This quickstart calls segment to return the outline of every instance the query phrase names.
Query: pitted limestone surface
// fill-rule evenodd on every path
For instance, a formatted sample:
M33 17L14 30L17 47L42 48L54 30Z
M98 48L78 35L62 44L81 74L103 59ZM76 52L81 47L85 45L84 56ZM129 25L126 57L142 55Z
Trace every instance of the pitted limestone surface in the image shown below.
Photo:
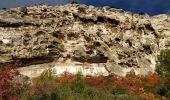
M41 5L26 7L22 7L6 9L0 9L0 64L11 63L15 63L27 69L32 70L28 68L34 66L44 69L43 64L49 67L52 62L57 64L52 66L55 68L60 67L62 64L67 63L68 67L73 65L77 66L76 63L80 63L85 66L78 66L85 67L90 66L95 67L99 64L104 64L98 66L104 68L109 74L114 73L121 76L125 75L129 72L133 71L137 74L147 74L149 71L154 72L155 66L157 60L157 56L162 49L166 49L170 48L170 15L165 15L165 14L154 16L150 16L146 14L137 14L129 12L126 12L121 9L117 9L108 7L97 7L84 5L74 4L66 4L68 5L54 6ZM83 71L85 69L79 68Z

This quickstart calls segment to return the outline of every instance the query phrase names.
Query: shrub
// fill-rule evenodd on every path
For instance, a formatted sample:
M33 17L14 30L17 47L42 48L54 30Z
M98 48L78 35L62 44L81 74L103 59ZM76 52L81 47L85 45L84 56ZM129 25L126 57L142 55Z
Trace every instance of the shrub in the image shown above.
M58 85L55 91L57 92L55 93L58 93L61 100L73 100L74 98L73 93L72 95L72 91L68 84L69 83L63 82L62 82L59 84Z
M147 78L147 83L145 83L148 87L153 88L154 88L158 85L159 85L161 80L161 76L159 74L155 73L149 73L146 78Z
M164 50L161 51L159 56L158 57L159 63L156 68L156 71L160 74L162 74L170 72L170 50L168 49Z
M28 100L26 99L31 100L60 100L60 98L58 94L58 92L56 92L57 85L56 81L57 79L58 78L54 76L55 74L55 70L51 69L47 69L49 70L44 71L40 76L32 79L33 83L33 87L32 85L24 94L24 97L21 99L26 100L24 99Z
M91 86L91 84L89 87L87 84L83 93L83 95L84 99L82 100L114 100L113 97L113 95L110 90L107 89L103 86L97 87L99 86L93 86L95 85ZM111 86L110 88L112 88Z
M127 90L121 87L117 86L114 90L113 88L112 94L116 95L121 94L127 94L129 92Z
M34 78L34 84L28 88L25 88L25 86L21 84L14 81L13 82L13 77L19 73L12 68L8 67L4 67L4 69L0 69L0 100L20 100L18 99L25 100L79 100L145 100L143 99L150 100L158 100L158 96L161 100L161 96L163 96L163 98L170 98L170 78L167 73L161 80L161 76L156 73L151 73L148 75L144 76L128 75L125 77L119 77L115 75L107 76L109 77L102 76L98 76L94 77L90 76L85 78L82 78L81 73L77 73L77 75L74 75L67 73L60 77L54 77L55 71L56 70L49 69L43 72L40 77Z
M25 83L25 81L18 82L15 80L14 80L17 75L18 77L19 73L15 68L15 67L11 65L7 65L0 68L0 100L19 100L19 99L21 96L24 90L25 91L27 88L28 83L27 85L27 83Z
M88 99L92 99L95 98L96 94L96 93L95 89L91 88L87 88L89 89L85 89L84 94L84 98Z
M49 100L60 100L60 98L58 94L59 93L51 93Z
M168 91L168 90L165 85L161 85L157 87L157 93L161 96L166 96Z
M170 89L170 50L168 49L164 50L161 51L159 56L158 57L159 63L156 68L156 70L159 74L163 75L163 79L164 79L162 83L163 84L160 84L157 88L157 90L156 90L159 95L169 97Z
M54 69L49 69L43 72L42 73L40 76L41 81L46 81L54 79L55 71Z
M113 100L151 100L149 99L145 99L145 98L133 93L131 94L122 94L114 95L114 96Z
M81 75L82 74L78 73L73 80L71 84L71 89L76 92L79 93L83 92L83 91L85 87L84 82L81 77Z

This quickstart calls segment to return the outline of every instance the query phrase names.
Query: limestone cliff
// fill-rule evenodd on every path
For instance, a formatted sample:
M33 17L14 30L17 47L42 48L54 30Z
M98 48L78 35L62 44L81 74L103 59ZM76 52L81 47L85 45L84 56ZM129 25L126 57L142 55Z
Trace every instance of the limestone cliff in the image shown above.
M155 66L157 60L157 56L161 49L165 49L170 48L170 15L165 15L165 14L154 16L150 16L143 13L139 14L135 14L130 12L126 12L121 9L112 8L108 7L97 7L84 5L74 4L66 4L68 5L54 6L40 5L28 7L22 7L6 9L0 9L0 64L11 63L16 64L24 68L18 69L24 74L26 73L33 76L39 75L44 69L51 67L57 69L59 75L64 71L74 73L81 70L84 75L107 75L112 73L123 76L128 73L147 74L149 71L154 72ZM32 71L36 71L33 74Z

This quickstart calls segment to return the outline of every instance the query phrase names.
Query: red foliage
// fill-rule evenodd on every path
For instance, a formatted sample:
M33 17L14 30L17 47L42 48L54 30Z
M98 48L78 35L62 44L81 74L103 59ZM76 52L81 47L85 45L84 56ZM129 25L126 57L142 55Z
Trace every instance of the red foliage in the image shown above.
M125 82L124 78L115 76L114 74L111 78L111 79L113 83L114 84L115 84L124 88L128 89L129 87L127 83Z
M155 87L159 84L161 79L160 75L159 75L156 73L149 73L149 75L145 76L132 75L128 75L125 77L118 77L114 75L112 77L112 79L111 77L113 83L126 89L130 91L131 92L137 93L144 97L145 99L146 100L157 100L157 98L155 98L155 96L151 93L146 93L143 88L146 84L149 88L150 87L154 88Z
M62 81L63 81L69 84L71 83L74 77L75 76L69 73L65 72L59 79Z
M0 99L7 98L9 98L9 100L18 100L17 97L11 97L10 94L11 90L13 90L15 88L19 88L20 86L20 84L18 83L14 83L13 79L15 75L18 75L19 73L16 69L15 71L15 67L11 65L7 65L5 66L0 68ZM10 98L14 98L15 99L10 99Z
M107 80L106 77L102 76L92 77L93 76L89 76L85 77L84 81L85 79L85 83L92 85L97 85L95 86L104 85L104 82L105 84Z
M146 77L148 81L147 83L147 87L148 86L152 88L156 87L160 82L161 78L159 74L155 73L149 73L147 77Z
M142 87L144 85L144 81L143 81L141 76L133 75L127 75L124 79L124 80L128 85L133 86Z
M160 82L161 80L161 76L156 73L149 73L149 74L145 76L133 75L128 75L124 77L119 77L115 75L109 76L108 77L102 76L95 76L97 77L92 76L88 76L84 78L84 82L89 85L102 86L104 86L106 82L110 79L113 84L114 85L119 86L123 88L129 90L127 91L137 93L145 98L145 100L157 100L157 98L155 98L155 95L151 93L146 93L146 90L145 92L144 87L149 87L149 89L155 88ZM19 97L15 96L16 95L11 95L11 91L12 91L16 89L22 88L23 83L18 83L13 81L14 76L18 75L20 73L16 70L14 69L16 68L10 65L8 65L1 68L0 69L0 100L4 100L4 98L7 98L9 100L19 100ZM60 83L62 81L63 81L69 84L71 84L71 83L75 76L69 73L65 72L62 76L58 78ZM35 94L40 91L36 86L33 86L28 89L28 93ZM43 84L43 89L49 89L48 85L49 86L55 85L56 82L58 82L58 80L56 81L50 81L54 83L55 84L50 84L49 80L47 83ZM32 79L33 84L35 84L39 81L39 77ZM166 100L165 96L161 99Z

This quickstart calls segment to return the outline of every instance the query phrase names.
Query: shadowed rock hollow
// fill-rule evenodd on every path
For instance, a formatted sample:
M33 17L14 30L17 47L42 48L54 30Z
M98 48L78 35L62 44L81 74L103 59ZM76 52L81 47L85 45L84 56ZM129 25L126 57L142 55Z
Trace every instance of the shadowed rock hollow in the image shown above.
M83 75L108 75L113 73L122 76L126 75L128 73L143 74L147 74L149 71L154 72L157 56L161 49L166 49L170 48L170 15L164 15L150 16L146 14L135 14L130 12L126 12L121 9L106 7L98 7L75 4L67 4L69 5L55 6L42 5L27 7L22 7L7 9L0 9L0 64L12 63L22 67L20 69L21 73L31 77L37 76L44 70L48 68L53 68L57 70L56 74L61 74L65 71L72 73L76 73L77 71L81 71Z

